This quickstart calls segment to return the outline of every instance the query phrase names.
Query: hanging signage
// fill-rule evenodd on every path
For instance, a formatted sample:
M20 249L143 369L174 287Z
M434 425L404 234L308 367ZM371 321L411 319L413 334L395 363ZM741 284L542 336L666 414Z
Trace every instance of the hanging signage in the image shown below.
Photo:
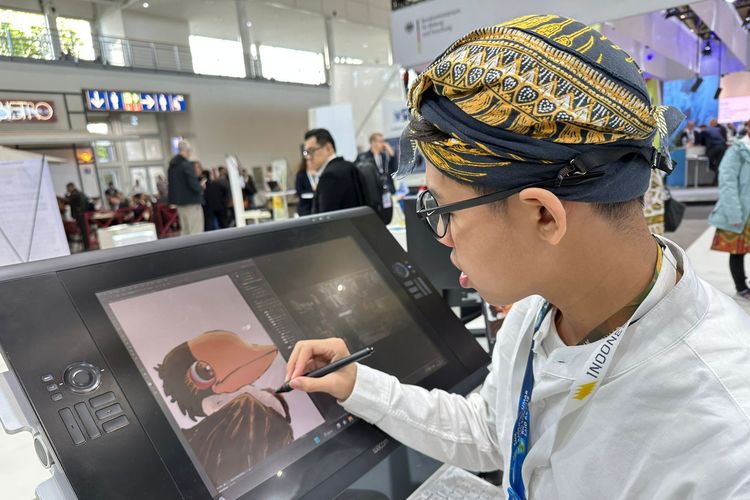
M24 123L29 122L56 122L56 115L53 102L48 101L44 101L17 99L0 99L0 123L14 122L15 123L20 122Z
M185 94L156 93L135 91L125 91L94 89L85 89L84 93L87 109L93 111L125 112L136 113L146 112L161 113L179 113L187 111Z

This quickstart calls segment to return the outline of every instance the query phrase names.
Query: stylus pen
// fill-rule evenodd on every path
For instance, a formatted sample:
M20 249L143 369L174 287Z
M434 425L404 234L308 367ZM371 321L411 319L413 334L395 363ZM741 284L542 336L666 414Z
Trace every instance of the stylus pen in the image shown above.
M305 377L320 378L350 364L370 356L374 351L374 347L368 347L361 350L339 360L335 361L330 364L302 375ZM293 390L288 381L283 384L280 388L276 390L276 394L281 393L289 392Z

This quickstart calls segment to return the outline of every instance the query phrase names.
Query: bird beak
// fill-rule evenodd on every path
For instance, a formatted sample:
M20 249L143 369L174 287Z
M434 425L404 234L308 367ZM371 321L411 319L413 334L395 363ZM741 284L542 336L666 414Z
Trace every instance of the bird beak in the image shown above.
M262 375L266 372L275 359L278 352L275 346L249 346L243 353L244 358L242 363L233 368L229 367L229 371L222 378L221 373L224 370L217 370L217 382L214 387L215 393L229 393L234 392L242 387L253 383Z
M242 387L253 383L268 370L278 354L278 349L273 345L260 345L246 343L234 333L223 331L217 331L206 333L189 342L190 349L196 360L205 361L213 367L216 377L216 381L213 386L213 391L218 394L235 392Z

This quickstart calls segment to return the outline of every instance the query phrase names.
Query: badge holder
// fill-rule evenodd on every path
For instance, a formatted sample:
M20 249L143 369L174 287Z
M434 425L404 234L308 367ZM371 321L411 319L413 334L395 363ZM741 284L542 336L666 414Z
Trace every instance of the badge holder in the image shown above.
M13 434L28 432L32 435L36 454L43 466L52 473L51 477L37 486L35 492L38 500L73 500L77 498L55 455L53 450L43 432L42 427L24 393L16 377L12 371L0 372L0 423L7 434Z

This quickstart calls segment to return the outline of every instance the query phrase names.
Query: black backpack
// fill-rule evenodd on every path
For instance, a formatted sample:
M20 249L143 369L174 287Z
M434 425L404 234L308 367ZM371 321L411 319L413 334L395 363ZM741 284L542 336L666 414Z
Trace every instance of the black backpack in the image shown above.
M374 211L380 215L383 211L383 185L380 173L375 163L363 155L359 156L355 164L359 172L360 182L363 192L365 205L371 207Z

